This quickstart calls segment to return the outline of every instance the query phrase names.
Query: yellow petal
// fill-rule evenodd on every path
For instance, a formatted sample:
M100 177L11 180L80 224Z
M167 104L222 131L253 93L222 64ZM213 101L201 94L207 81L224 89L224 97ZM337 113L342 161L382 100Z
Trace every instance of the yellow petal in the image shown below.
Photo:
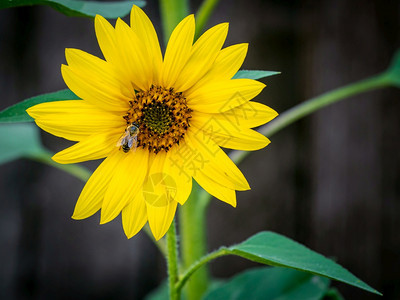
M114 66L120 74L120 77L131 82L133 88L138 89L134 82L129 81L132 79L128 76L130 71L126 66L126 56L123 50L124 46L124 42L121 46L120 38L117 37L117 32L109 22L103 17L99 15L96 15L95 20L95 29L98 42L101 50L106 60Z
M108 222L115 218L128 203L133 200L135 196L140 190L148 170L148 150L143 150L138 148L135 152L131 151L127 153L123 153L123 151L119 151L123 157L119 163L115 171L114 176L109 185L104 197L101 214L101 218L100 223L103 224Z
M252 151L261 149L267 146L271 142L268 138L254 130L250 129L244 129L239 132L233 132L229 135L218 135L220 134L213 135L213 140L220 146L225 148L241 150L246 151Z
M122 220L123 228L127 238L130 238L137 234L147 222L147 211L145 202L143 196L143 194L139 191L132 200L126 207L122 209Z
M238 127L250 128L262 125L270 121L275 118L278 114L275 110L263 104L252 101L249 101L231 110L229 110L213 116L219 120L225 120L229 122Z
M187 174L182 168L182 161L178 152L181 149L178 147L174 147L168 152L164 166L163 172L167 174L173 179L176 186L176 193L173 194L173 199L182 205L186 202L191 192L192 188L192 176Z
M199 81L204 74L206 74L213 64L226 38L228 31L229 23L223 23L213 27L204 33L196 42L193 46L191 55L188 61L182 70L174 86L177 91L185 91Z
M220 146L226 148L250 151L263 148L269 144L270 142L265 136L255 131L234 123L235 120L229 120L224 118L224 114L208 114L196 112L193 112L193 116L191 120L191 125L198 131L203 131L207 134Z
M74 131L64 127L60 127L56 125L48 125L47 121L43 122L36 120L35 121L36 125L45 131L51 133L52 135L64 138L68 140L74 141L78 141L86 139L88 137L89 133L77 130Z
M199 185L211 195L222 201L227 203L233 206L234 207L236 207L236 195L235 190L230 189L222 186L214 181L215 180L210 179L207 175L200 171L196 173L194 178Z
M174 217L176 209L177 203L174 199L176 196L177 191L176 180L167 173L165 171L165 164L167 156L165 152L161 152L156 155L151 153L153 163L150 168L147 179L143 186L143 193L145 200L147 209L149 226L156 240L159 240L167 231Z
M164 167L166 156L166 152L161 152L157 154L150 154L150 158L151 164L149 162L149 171L143 186L143 193L145 201L149 203L154 206L166 206L171 198L171 192L175 194L176 192L176 183L174 179L168 174L164 172Z
M177 191L178 189L177 197L176 195L175 199L178 203L182 205L186 202L190 195L192 190L192 180L188 181L184 181L183 178L176 177L178 178Z
M94 80L97 78L88 78L88 75L66 65L62 65L61 70L63 78L68 87L79 97L101 109L111 112L124 113L130 108L126 97L121 92L121 91L99 81Z
M221 149L210 137L210 136L202 131L197 131L192 127L190 127L191 130L187 132L185 138L187 142L187 147L193 153L187 157L185 165L186 169L194 169L194 174L199 171L201 171L208 176L220 184L230 189L241 190L246 190L250 189L246 179L241 172L225 153Z
M267 146L271 141L263 135L251 129L244 129L239 132L232 132L228 134L222 133L212 133L211 137L215 143L224 148L240 150L247 151L252 151L261 149Z
M97 57L83 51L76 49L66 49L65 52L67 62L69 67L73 69L88 80L93 81L110 91L111 95L118 100L127 102L133 98L134 91L129 81L123 79L122 77L113 65Z
M149 62L153 70L153 82L158 85L159 74L162 64L162 55L157 34L154 28L152 23L144 12L138 7L134 5L132 8L131 15L130 14L131 27L138 37L143 43L147 54L149 58Z
M90 160L94 160L106 157L110 152L116 148L116 143L119 138L120 131L114 132L99 133L91 136L62 151L59 152L52 157L53 160L57 162L62 164L77 163Z
M146 203L148 218L150 228L156 241L160 239L165 235L169 228L174 218L177 206L177 202L173 200L168 203L168 205L160 207L151 205L147 201Z
M120 67L125 70L132 83L140 90L148 90L152 82L153 76L153 68L148 54L145 54L144 43L138 37L134 31L125 22L120 19L117 20L115 30L120 52L122 56L121 58L124 62L124 65Z
M167 46L164 59L161 76L161 84L166 88L173 87L182 69L185 65L189 58L191 53L195 29L195 23L193 15L189 15L179 23L172 33Z
M191 109L203 112L212 113L220 113L234 108L245 103L259 94L265 86L264 84L254 80L248 79L234 79L223 81L210 83L194 91L189 95L187 95L188 105Z
M107 61L113 64L121 65L120 60L118 48L116 41L115 30L111 24L103 17L99 15L96 15L95 20L95 30L98 43L102 52L104 56Z
M175 178L174 176L179 176L177 181L185 181L188 185L192 180L193 174L196 170L195 165L198 153L191 147L189 147L185 139L182 139L178 145L169 150L164 168L170 172L172 177Z
M122 157L116 148L113 153L103 161L100 165L91 176L85 185L82 191L76 204L72 219L83 219L89 217L98 211L101 207L106 189L114 174L116 167L119 163Z
M122 128L126 125L124 120L121 116L105 112L83 100L69 100L65 101L48 102L36 105L27 110L28 114L32 117L40 128L54 135L65 138L69 140L78 141L82 140L95 133L99 133L111 131L114 129Z
M244 60L247 53L248 47L248 43L243 43L230 46L221 50L216 58L214 63L211 68L190 90L195 90L204 85L213 81L218 80L228 80L232 78L237 72L243 63Z

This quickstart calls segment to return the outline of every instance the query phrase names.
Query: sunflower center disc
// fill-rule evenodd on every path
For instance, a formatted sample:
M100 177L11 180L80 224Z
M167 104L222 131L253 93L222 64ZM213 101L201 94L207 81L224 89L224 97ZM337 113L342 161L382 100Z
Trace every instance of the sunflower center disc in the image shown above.
M133 123L138 124L139 130L137 138L138 147L146 148L152 152L157 153L163 150L167 151L175 144L179 144L179 142L184 136L188 128L192 110L187 107L186 99L183 94L174 92L173 88L168 89L158 86L152 85L148 91L140 91L135 94L135 98L129 102L130 108L124 118L127 122L127 126Z

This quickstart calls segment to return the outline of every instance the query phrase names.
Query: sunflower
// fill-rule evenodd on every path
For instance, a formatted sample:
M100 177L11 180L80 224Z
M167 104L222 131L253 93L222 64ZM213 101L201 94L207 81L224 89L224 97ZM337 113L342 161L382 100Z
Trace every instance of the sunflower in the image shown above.
M178 204L184 204L192 190L192 178L211 195L235 207L236 203L235 191L249 190L249 185L242 173L220 147L243 150L256 150L264 147L270 142L267 138L251 129L272 120L278 114L267 106L250 100L260 93L265 85L257 81L249 79L232 79L242 64L247 52L248 44L237 44L222 49L228 30L228 23L219 24L208 30L194 44L195 20L191 14L179 23L172 33L163 58L156 32L150 20L140 8L133 6L130 17L131 27L119 18L114 27L98 14L95 19L95 30L99 45L105 60L76 49L66 49L66 65L62 65L61 69L64 82L81 100L69 100L44 103L31 107L27 111L39 127L52 134L78 143L52 156L55 162L65 164L105 158L86 183L77 202L72 218L77 219L88 218L101 209L100 225L109 222L121 213L123 226L126 236L130 238L140 231L147 221L156 240L164 236L173 220Z

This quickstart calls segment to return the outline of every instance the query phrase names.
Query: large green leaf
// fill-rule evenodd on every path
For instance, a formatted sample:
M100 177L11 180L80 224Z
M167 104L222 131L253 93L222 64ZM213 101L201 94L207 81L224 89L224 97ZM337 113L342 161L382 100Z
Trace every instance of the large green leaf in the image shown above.
M97 14L101 15L106 18L113 19L126 16L130 11L134 4L141 7L145 6L145 1L140 0L130 1L103 2L97 1L64 0L0 0L0 9L20 6L33 5L47 5L68 16L74 16L93 17Z
M317 300L322 299L329 286L330 280L326 278L317 276L307 273L285 268L262 268L257 268L246 271L234 277L226 283L208 291L202 300L228 300L243 299L262 300L266 299L271 300L285 300L300 299Z
M34 120L26 113L26 109L37 104L45 102L57 101L64 100L70 100L79 99L74 93L67 89L60 91L44 94L30 98L11 106L0 112L0 123L17 122L30 122Z
M40 141L39 130L34 124L26 123L21 123L17 124L0 124L0 164L17 159L23 157L29 157L34 156L44 151L43 147L41 145Z
M308 272L314 274L323 276L352 285L370 292L380 295L380 293L363 282L348 271L333 261L284 236L271 232L260 232L241 243L228 248L229 253L240 256L253 261L274 266L279 266L286 267Z
M271 76L280 74L280 72L272 71L252 70L239 70L233 77L233 79L245 78L249 79L253 79L255 80L260 79Z

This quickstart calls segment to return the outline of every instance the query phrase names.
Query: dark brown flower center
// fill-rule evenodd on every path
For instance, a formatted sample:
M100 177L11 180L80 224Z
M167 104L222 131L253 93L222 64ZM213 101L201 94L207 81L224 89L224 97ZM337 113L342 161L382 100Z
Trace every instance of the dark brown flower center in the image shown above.
M187 130L190 125L191 109L187 107L186 99L183 94L174 92L173 88L168 89L157 86L153 86L147 91L140 91L135 94L135 98L129 102L130 108L124 118L128 125L135 124L139 129L137 136L137 147L141 147L157 154L159 151L167 151L175 144L179 144L179 141L183 139Z

